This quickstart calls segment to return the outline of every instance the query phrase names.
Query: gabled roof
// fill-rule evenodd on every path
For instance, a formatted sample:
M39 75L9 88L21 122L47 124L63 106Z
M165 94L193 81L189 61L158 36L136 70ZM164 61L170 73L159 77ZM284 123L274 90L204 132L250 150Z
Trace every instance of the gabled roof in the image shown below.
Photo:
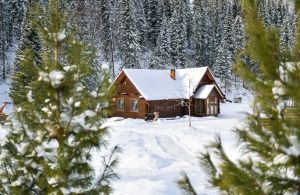
M202 86L198 89L197 90L194 95L193 97L199 99L207 99L209 95L212 91L214 89L215 89L219 92L218 93L222 94L221 90L220 92L219 89L215 86L217 85L211 84L209 85L204 85Z
M123 69L123 71L128 78L133 84L143 97L147 100L156 100L179 99L189 99L189 94L193 95L203 77L208 71L211 73L208 67L202 67L200 68L176 69L176 80L173 80L170 76L170 70L164 70L142 69ZM223 95L222 91L220 95Z

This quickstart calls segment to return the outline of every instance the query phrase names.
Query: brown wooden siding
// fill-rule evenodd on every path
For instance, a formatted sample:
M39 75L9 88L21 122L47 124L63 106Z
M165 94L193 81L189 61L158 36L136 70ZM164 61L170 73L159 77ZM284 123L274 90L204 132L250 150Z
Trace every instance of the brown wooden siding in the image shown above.
M205 113L203 114L196 113L196 104L195 99L192 100L191 115L193 116L197 116L201 117L206 116L218 116L216 115L220 114L220 97L219 97L217 92L216 89L212 89L214 90L209 94L208 98L212 99L216 98L218 99L217 102L217 114L209 115L207 112L207 100L206 98L204 107Z
M116 100L114 105L114 109L113 116L117 116L127 118L139 118L143 119L145 117L147 106L147 101L144 99L139 98L139 96L135 95L116 95ZM124 110L122 111L117 110L117 106L116 103L118 98L124 98ZM138 100L138 112L135 112L131 111L131 100L132 100L134 99Z
M139 118L143 119L145 116L148 103L145 99L141 97L141 95L130 80L128 79L124 73L121 73L121 74L117 83L117 90L116 94L114 98L113 112L112 116L115 116L127 118ZM124 109L123 111L117 110L117 99L119 98L123 98L124 100ZM134 99L138 100L138 112L132 112L131 109L131 100L135 100Z
M184 110L180 104L181 100L159 100L157 101L149 101L149 113L158 112L159 112L159 116L162 118L171 117L182 116L185 114Z
M159 112L159 116L162 118L181 116L188 114L188 109L186 106L184 107L181 106L181 100L166 100L148 101L143 98L137 89L131 81L127 77L123 71L118 77L115 83L116 90L116 94L114 97L113 113L112 116L122 117L127 118L139 118L144 119L147 113ZM216 84L211 75L208 71L199 84L198 88L206 84ZM191 106L191 116L197 116L201 117L203 116L207 116L207 100L205 100L205 114L199 114L195 112L195 99L193 99ZM222 98L216 90L215 88L208 97L211 98L218 97L218 115L220 112L220 99ZM132 98L138 100L138 112L131 112L131 102ZM124 111L117 110L117 98L124 98Z

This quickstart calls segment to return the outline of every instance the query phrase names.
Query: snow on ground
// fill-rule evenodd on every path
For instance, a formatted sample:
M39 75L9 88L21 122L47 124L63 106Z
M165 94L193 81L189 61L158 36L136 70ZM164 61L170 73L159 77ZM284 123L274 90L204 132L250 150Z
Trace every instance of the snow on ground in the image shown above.
M242 120L245 116L245 112L251 112L248 103L248 95L245 96L242 104L225 103L221 105L221 115L217 117L192 118L192 128L188 128L188 118L166 119L161 119L155 123L137 119L128 119L114 118L108 119L105 124L110 130L110 146L119 145L123 151L119 156L121 161L118 170L121 179L113 181L114 195L175 195L182 194L176 184L176 180L181 178L181 172L184 171L190 176L192 183L199 194L218 194L218 190L207 187L207 176L199 165L198 157L200 152L204 152L205 147L210 141L214 140L216 134L220 134L226 151L233 160L239 156L239 151L236 144L237 140L232 130L236 127L241 125ZM0 81L0 104L4 101L9 100L8 96L9 88L8 84ZM100 170L101 164L101 158L98 153L95 153L93 163L96 170ZM0 127L0 140L3 139L7 131L4 127ZM12 105L10 105L6 112L12 111Z
M192 128L188 128L188 118L168 119L160 119L157 123L149 122L138 119L129 119L113 118L108 120L104 125L110 128L111 135L110 138L111 145L118 145L124 150L120 155L121 162L118 168L121 179L113 182L113 186L115 190L114 194L119 195L176 195L181 193L175 182L181 177L181 172L184 171L190 176L191 180L199 194L218 194L218 190L207 188L207 176L199 165L198 157L200 153L210 141L214 140L216 134L220 134L226 151L232 159L236 159L239 155L239 151L237 147L237 140L233 132L233 128L241 125L241 121L245 116L245 112L251 112L247 103L241 104L234 104L228 103L222 105L221 110L222 114L218 117L192 118ZM100 167L99 158L95 158L94 163L96 168Z
M0 80L0 107L1 107L3 102L6 101L11 102L11 101L9 97L9 84L7 82ZM5 113L9 113L11 112L13 107L12 104L9 104L4 110Z

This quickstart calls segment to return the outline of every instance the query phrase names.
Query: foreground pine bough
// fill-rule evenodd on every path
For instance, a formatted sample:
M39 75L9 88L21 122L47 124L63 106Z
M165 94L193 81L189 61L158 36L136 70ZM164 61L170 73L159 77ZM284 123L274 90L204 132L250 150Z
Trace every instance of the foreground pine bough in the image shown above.
M58 0L51 0L49 4L49 9L45 10L37 8L31 13L36 19L31 21L37 29L39 37L43 43L43 57L39 66L34 66L37 64L32 54L33 50L29 47L21 51L20 70L25 70L20 74L16 74L12 81L22 89L17 93L12 92L12 98L15 104L15 111L12 115L13 122L6 137L0 147L0 194L109 194L112 190L109 182L117 176L114 169L117 165L118 161L115 155L119 151L118 147L113 148L110 154L104 156L102 170L95 171L91 164L91 150L97 150L102 152L105 144L104 138L107 134L107 129L101 127L103 119L109 115L110 95L104 95L108 86L108 80L104 79L98 91L90 92L82 82L93 72L90 64L93 60L93 55L82 42L76 39L70 28L68 30L66 14L61 12ZM31 69L35 75L31 75L26 69Z
M248 41L245 49L238 60L236 65L237 71L248 84L255 92L254 112L247 117L246 128L236 129L236 133L239 137L244 154L236 161L231 160L224 150L222 141L219 137L207 147L207 151L201 154L200 159L201 164L210 177L209 181L211 185L228 194L296 194L300 193L300 87L300 22L298 17L297 35L293 50L289 50L288 47L281 48L277 29L271 28L266 28L261 19L257 16L256 1L244 0L244 10L246 18L246 29L248 36ZM188 177L186 175L178 183L182 190L188 194L196 194ZM261 74L257 75L250 71L245 55L249 57L259 65L259 70Z

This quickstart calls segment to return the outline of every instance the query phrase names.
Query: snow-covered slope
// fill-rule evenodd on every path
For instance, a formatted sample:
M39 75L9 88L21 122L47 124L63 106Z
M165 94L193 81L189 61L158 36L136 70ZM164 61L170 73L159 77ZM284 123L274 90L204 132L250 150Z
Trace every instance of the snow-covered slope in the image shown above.
M121 162L119 166L120 180L114 182L115 194L118 195L174 195L181 194L175 182L180 178L181 171L186 171L191 178L192 182L199 194L218 194L217 190L207 188L207 177L199 165L199 161L197 157L207 144L214 139L216 134L221 134L226 151L233 160L239 155L236 145L236 139L232 128L241 125L241 120L245 117L245 113L250 111L248 104L231 104L227 103L222 105L221 109L222 113L219 117L192 118L192 128L188 127L188 118L179 118L174 120L162 119L156 123L143 121L138 119L129 119L121 120L117 118L113 118L108 120L105 125L111 129L111 138L110 136L111 145L119 145L123 150L120 156ZM94 162L95 167L100 166L97 157Z

